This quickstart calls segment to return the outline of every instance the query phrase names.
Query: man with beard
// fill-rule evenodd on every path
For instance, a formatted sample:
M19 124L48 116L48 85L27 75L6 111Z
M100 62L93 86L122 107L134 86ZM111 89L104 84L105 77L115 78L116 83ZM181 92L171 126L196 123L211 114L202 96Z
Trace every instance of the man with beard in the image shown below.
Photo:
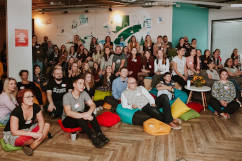
M48 82L47 87L47 97L49 104L47 107L47 111L50 112L52 118L59 118L62 116L63 110L63 103L62 98L63 100L63 96L67 91L68 93L68 84L63 78L63 73L61 69L57 68L55 68L53 72L53 79Z

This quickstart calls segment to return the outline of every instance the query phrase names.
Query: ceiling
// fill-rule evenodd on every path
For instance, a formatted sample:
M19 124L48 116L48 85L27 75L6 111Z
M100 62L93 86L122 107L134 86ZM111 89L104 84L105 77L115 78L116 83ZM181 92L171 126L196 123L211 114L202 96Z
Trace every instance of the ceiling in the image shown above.
M228 5L233 3L238 4L242 4L242 0L32 0L32 6L33 10L40 11L46 11L61 10L65 9L84 8L91 8L104 7L108 8L120 6L126 7L127 6L141 6L145 7L160 6L169 6L177 3L178 2L193 4L200 6L211 8L215 8L220 9L220 8Z

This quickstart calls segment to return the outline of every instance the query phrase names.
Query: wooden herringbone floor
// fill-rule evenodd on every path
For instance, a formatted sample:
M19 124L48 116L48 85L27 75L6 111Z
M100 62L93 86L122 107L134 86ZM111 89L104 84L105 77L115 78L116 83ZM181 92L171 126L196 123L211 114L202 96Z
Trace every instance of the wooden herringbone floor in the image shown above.
M56 121L51 121L52 126L51 131L55 138L46 141L34 152L34 156L28 158L22 151L12 152L5 152L0 149L0 161L30 161L34 160L43 161L179 161L242 161L242 108L237 114L232 115L232 119L228 120L217 118L208 111L202 112L201 117L183 123L181 131L172 131L169 135L163 136L152 136L145 133L142 127L129 125L122 123L120 123L111 128L103 128L104 133L110 138L111 142L102 149L95 149L84 134L80 135L76 141L71 141L69 134L63 132L58 125ZM3 129L0 129L1 134Z

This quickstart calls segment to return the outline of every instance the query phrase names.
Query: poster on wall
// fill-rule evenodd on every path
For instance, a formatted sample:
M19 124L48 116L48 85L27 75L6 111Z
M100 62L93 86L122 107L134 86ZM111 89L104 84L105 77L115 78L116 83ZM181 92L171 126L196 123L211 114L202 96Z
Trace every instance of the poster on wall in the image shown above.
M18 47L27 47L28 45L28 30L26 29L15 29L15 46Z

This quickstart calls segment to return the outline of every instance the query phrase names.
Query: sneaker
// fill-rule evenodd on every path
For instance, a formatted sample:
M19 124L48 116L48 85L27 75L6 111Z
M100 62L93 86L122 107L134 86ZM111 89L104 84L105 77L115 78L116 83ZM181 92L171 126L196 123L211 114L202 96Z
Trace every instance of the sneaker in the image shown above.
M180 125L176 125L176 124L172 122L172 123L169 124L170 127L175 130L180 130L181 128L181 126Z
M98 133L98 138L99 136L100 140L106 144L110 141L104 134L100 133Z
M29 156L32 156L33 154L33 150L28 146L23 146L23 149L22 149L25 154Z
M91 137L92 144L97 148L100 148L104 146L104 142L100 141L102 140L96 135L94 133Z

